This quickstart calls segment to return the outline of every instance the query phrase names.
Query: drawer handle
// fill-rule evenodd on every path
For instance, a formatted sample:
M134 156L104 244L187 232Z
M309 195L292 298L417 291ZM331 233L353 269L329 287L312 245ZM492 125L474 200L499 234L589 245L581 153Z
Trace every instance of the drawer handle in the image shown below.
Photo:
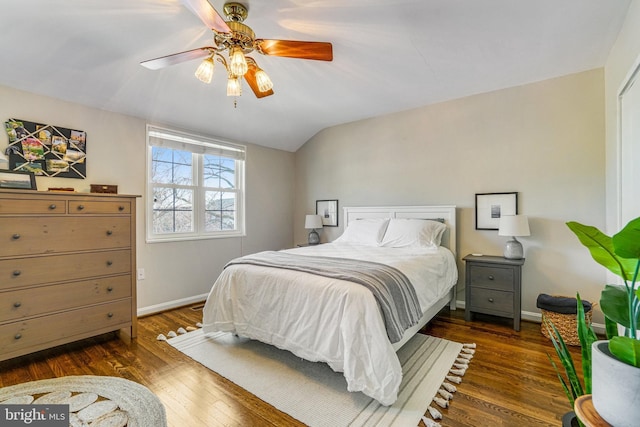
M124 211L125 207L121 205L118 207L119 212L120 211Z
M50 210L53 210L57 208L56 204L50 204L49 207Z
M492 298L488 298L488 301L492 303L494 302L494 299Z
M106 234L109 236L111 236L113 233L113 231L111 230L107 230Z
M20 239L21 235L17 233L13 235L12 238L13 240L17 240Z
M108 318L111 318L115 315L111 312L109 312L107 315Z
M78 205L77 209L80 210L84 210L85 208L85 206L83 205Z
M493 275L489 275L488 278L490 280L494 280L495 279Z
M112 286L108 286L107 288L107 292L111 292L113 291L113 287Z
M16 308L22 307L21 306L21 302L16 302L12 305Z
M17 277L21 275L21 271L20 270L17 270L13 271L12 275L15 277Z
M16 333L14 336L14 340L15 339L17 340L22 338L22 335L20 333Z
M108 261L106 262L107 266L111 266L113 263L114 262L110 260L106 260Z

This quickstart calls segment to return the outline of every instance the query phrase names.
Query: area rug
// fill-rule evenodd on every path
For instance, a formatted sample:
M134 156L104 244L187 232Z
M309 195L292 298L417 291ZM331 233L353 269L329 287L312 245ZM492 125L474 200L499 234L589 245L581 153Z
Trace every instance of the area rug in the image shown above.
M427 412L437 419L442 415L432 404L433 400L445 408L456 387L451 382L459 382L466 369L474 351L458 343L421 334L417 334L397 352L403 369L403 378L398 399L392 406L385 407L362 393L349 393L343 374L334 372L327 364L309 362L275 347L227 333L217 333L207 336L199 329L167 340L171 345L183 353L226 378L282 411L312 427L383 426L416 426L422 418L429 427L437 425L431 418L422 417Z
M6 387L0 389L0 404L28 405L33 404L69 404L69 426L116 426L139 427L166 427L165 408L155 394L141 384L121 378L106 376L68 376L64 377L28 382Z

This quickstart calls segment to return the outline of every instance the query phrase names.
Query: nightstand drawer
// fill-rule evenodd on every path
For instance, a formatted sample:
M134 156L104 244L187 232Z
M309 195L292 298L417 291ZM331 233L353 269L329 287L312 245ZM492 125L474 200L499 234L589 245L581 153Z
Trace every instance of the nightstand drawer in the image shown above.
M490 314L504 314L513 315L514 311L514 296L513 292L509 292L480 288L472 288L470 296L470 310L484 312Z
M470 277L468 278L469 284L473 287L502 290L507 291L513 291L514 275L514 268L505 268L494 266L486 266L474 265L469 268Z

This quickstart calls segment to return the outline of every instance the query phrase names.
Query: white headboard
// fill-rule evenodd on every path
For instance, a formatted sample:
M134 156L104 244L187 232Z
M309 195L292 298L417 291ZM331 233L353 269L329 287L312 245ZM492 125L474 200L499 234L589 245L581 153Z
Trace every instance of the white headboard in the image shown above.
M354 220L368 218L403 218L426 219L443 219L448 228L442 239L442 245L450 249L456 255L456 206L451 205L445 206L395 206L373 207L343 207L344 219L343 224L347 225Z

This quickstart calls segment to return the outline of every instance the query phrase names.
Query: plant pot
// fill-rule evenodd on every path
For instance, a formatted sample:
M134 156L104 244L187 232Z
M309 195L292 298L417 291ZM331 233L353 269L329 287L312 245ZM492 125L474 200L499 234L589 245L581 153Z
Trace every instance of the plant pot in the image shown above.
M595 341L592 346L592 396L593 404L598 414L610 424L617 427L632 427L637 426L640 419L640 369L617 360L608 350L608 341Z

